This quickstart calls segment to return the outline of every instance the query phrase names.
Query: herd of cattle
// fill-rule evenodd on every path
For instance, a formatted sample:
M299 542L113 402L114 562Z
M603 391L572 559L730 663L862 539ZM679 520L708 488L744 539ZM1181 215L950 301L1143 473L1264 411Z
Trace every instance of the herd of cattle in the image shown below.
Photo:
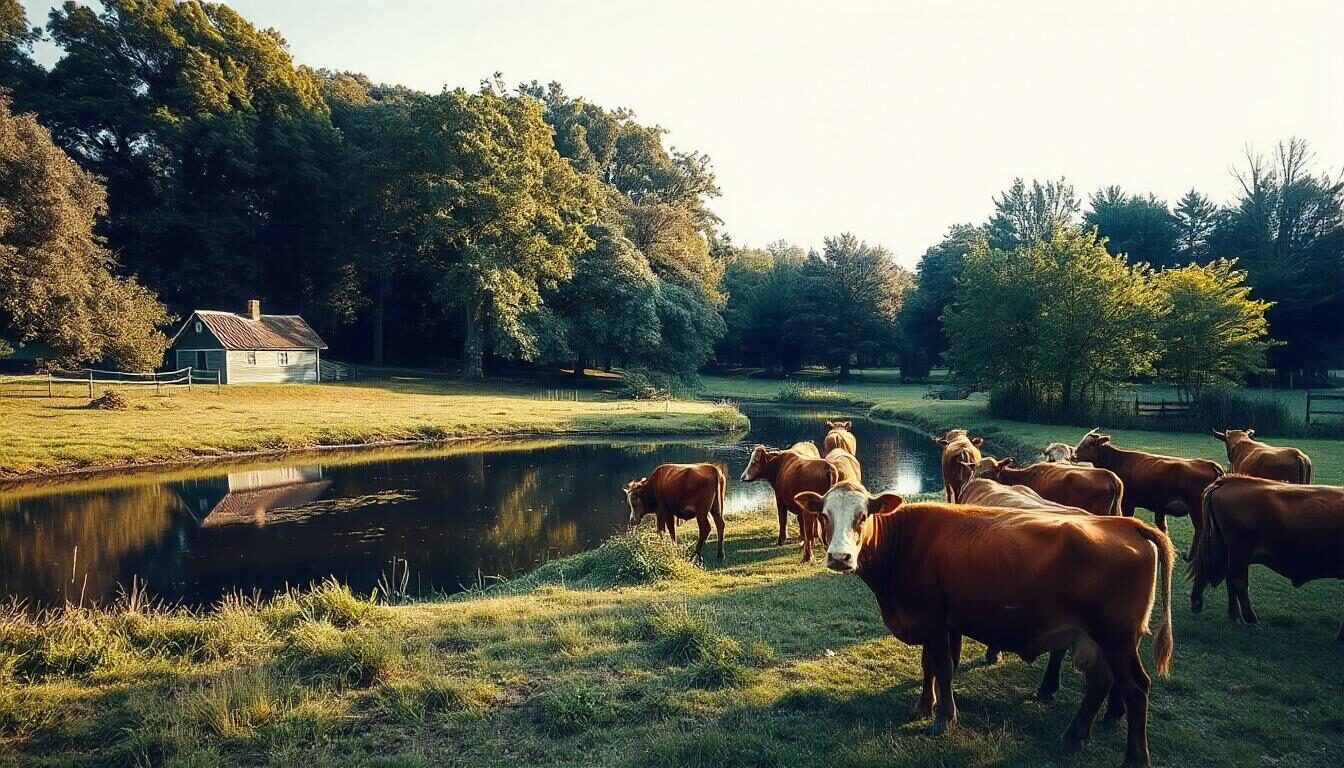
M1171 617L1171 585L1175 551L1166 534L1166 516L1189 516L1195 530L1187 577L1193 581L1191 609L1200 612L1205 588L1227 581L1229 618L1255 624L1247 590L1249 565L1263 564L1299 585L1318 578L1344 578L1344 488L1311 484L1311 460L1298 449L1273 447L1254 440L1254 429L1212 433L1226 445L1231 475L1215 462L1122 449L1094 428L1075 446L1057 442L1043 449L1044 460L1023 468L981 453L982 439L957 428L938 438L946 503L906 503L895 493L872 494L864 487L851 422L828 422L823 455L810 440L783 449L755 446L740 481L766 480L774 490L782 546L790 512L798 517L804 562L811 560L814 540L824 545L828 569L858 575L874 593L885 625L900 641L922 647L923 687L914 716L933 717L931 733L941 733L958 718L952 687L963 635L986 644L989 664L1005 649L1029 661L1047 653L1050 659L1037 698L1053 699L1066 650L1087 681L1081 706L1063 737L1068 748L1081 748L1104 701L1107 719L1128 718L1125 766L1149 764L1146 724L1150 680L1138 653L1160 588L1164 612L1151 650L1158 675L1167 676L1174 645ZM633 524L649 513L675 541L677 521L698 521L697 561L713 522L718 531L718 558L723 558L725 476L719 465L665 464L624 488ZM1153 512L1155 526L1134 517L1136 506Z

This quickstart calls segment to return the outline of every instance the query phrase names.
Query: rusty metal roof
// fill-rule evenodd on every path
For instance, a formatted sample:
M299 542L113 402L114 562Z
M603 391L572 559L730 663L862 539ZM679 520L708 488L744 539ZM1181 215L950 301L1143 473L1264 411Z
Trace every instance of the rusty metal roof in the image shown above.
M209 310L196 310L193 315L205 324L226 349L241 350L328 349L327 345L303 318L297 315L261 315L259 320L253 320L248 316L229 312ZM184 331L193 318L188 318Z

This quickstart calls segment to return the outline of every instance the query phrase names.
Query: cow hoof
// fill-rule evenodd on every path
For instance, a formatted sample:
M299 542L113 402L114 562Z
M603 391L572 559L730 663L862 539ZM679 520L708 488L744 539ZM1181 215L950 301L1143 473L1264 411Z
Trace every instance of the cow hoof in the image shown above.
M944 735L955 723L955 718L951 719L943 719L939 718L934 720L927 730L927 735L936 737Z
M1188 550L1182 554L1182 557L1185 562L1191 562L1193 558L1193 550Z
M932 705L917 704L909 713L907 720L911 722L922 720L931 717L932 713Z

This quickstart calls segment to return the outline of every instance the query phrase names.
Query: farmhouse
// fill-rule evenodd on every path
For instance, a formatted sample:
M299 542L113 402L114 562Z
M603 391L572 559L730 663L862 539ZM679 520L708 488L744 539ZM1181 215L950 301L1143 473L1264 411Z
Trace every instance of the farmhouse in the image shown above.
M247 314L210 310L195 310L170 342L168 365L173 368L189 368L208 374L219 371L221 383L258 383L317 382L321 380L321 351L328 347L312 328L299 315L262 315L259 300L249 300Z

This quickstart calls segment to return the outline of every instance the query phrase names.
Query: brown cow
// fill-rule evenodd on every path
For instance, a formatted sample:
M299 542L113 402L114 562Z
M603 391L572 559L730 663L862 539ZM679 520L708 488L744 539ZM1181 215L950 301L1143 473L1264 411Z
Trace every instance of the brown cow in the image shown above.
M810 512L796 505L794 498L797 493L809 490L824 493L839 477L839 467L819 457L814 444L806 442L796 444L787 450L770 449L763 445L756 445L740 478L742 482L765 480L774 489L779 526L777 545L783 545L786 539L788 514L791 510L798 516L805 563L811 560L813 539L821 533Z
M826 425L829 431L824 439L823 448L827 454L837 448L842 448L851 454L857 454L857 443L852 431L852 421L841 421L835 422L827 421Z
M1230 464L1229 472L1297 484L1311 484L1312 464L1310 458L1301 450L1290 447L1275 447L1252 439L1255 433L1254 429L1244 430L1228 430L1224 432L1212 431L1213 437L1225 443Z
M973 476L991 478L1007 485L1026 486L1044 498L1063 505L1081 508L1095 516L1123 515L1124 486L1118 476L1109 470L1073 464L1042 462L1023 468L1016 468L1012 457L998 460L985 456L972 470Z
M800 493L796 502L821 516L832 533L826 565L834 571L857 573L874 593L886 627L902 642L922 646L924 681L915 716L935 716L929 732L939 735L958 718L951 684L962 635L1011 651L1029 661L1042 653L1072 648L1075 664L1086 674L1087 686L1080 709L1063 737L1069 748L1082 747L1104 699L1111 694L1107 717L1128 715L1126 766L1149 766L1146 724L1149 682L1137 649L1147 628L1161 576L1164 614L1152 650L1158 675L1167 676L1173 645L1169 585L1174 552L1166 535L1137 519L1065 515L937 503L903 505L901 497L888 492L874 497L861 485L843 481L823 495Z
M1112 445L1110 436L1093 429L1086 434L1075 449L1075 458L1114 472L1123 483L1124 495L1122 509L1125 516L1132 516L1137 506L1152 510L1157 528L1166 533L1166 515L1189 515L1197 537L1201 525L1200 500L1204 488L1224 472L1221 466L1209 460L1171 457L1133 450L1123 450Z
M710 531L711 516L718 535L718 560L724 559L724 520L723 516L726 481L724 473L717 465L706 463L692 464L661 464L647 477L627 483L623 488L630 511L629 524L637 524L646 514L655 513L659 531L667 530L675 543L677 535L676 520L697 520L699 535L694 554L695 561L702 561L701 551Z
M1087 510L1047 500L1025 485L1006 485L987 476L977 476L967 481L959 493L959 503L978 506L1031 510L1070 515L1088 515ZM1039 701L1052 701L1059 689L1062 664L1065 651L1059 650L1050 652L1047 666L1041 683L1035 695ZM1000 656L1000 649L987 646L983 661L989 665L997 664ZM984 457L973 471L977 475L998 463L991 457Z
M1074 452L1074 447L1066 443L1058 442L1052 442L1040 450L1044 461L1051 463L1057 463L1069 465L1092 467L1091 463L1077 461Z
M937 444L943 446L941 464L944 486L947 501L954 503L958 500L956 494L969 477L969 472L964 465L969 464L973 465L979 461L981 455L979 449L983 442L981 437L970 437L965 429L951 429L943 437L934 439Z
M1290 579L1294 587L1322 578L1344 579L1344 487L1290 484L1242 475L1227 475L1213 482L1203 494L1205 525L1196 541L1188 575L1195 580L1197 591L1192 594L1192 610L1197 613L1203 609L1203 583L1215 586L1226 578L1228 590L1228 614L1231 621L1259 622L1248 597L1249 565L1259 563ZM1344 625L1336 638L1344 644Z

